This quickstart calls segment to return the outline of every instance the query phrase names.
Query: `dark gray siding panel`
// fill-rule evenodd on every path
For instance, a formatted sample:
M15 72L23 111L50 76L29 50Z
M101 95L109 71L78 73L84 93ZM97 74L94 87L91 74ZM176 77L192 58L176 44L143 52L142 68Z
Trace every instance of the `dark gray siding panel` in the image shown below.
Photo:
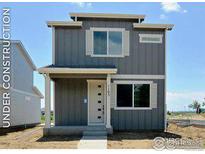
M157 130L163 130L164 128L164 80L153 80L154 82L158 84L158 96L157 94L158 100L158 107L150 110L117 110L111 109L111 123L113 127L114 130Z
M132 22L118 21L106 21L84 20L82 28L72 28L60 27L55 29L56 36L55 40L56 44L55 46L56 56L55 54L56 65L60 66L64 65L71 66L78 66L99 65L97 66L113 65L117 67L119 74L150 74L159 75L157 74L163 75L165 71L164 50L165 49L164 42L164 36L163 39L163 43L161 44L143 43L139 43L139 33L160 34L164 35L164 31L155 31L139 30L133 29ZM122 58L100 57L91 57L85 55L85 30L91 27L101 27L120 28L124 28L130 31L130 56Z
M83 102L84 98L87 98L87 83L86 79L55 79L55 114L56 118L55 121L57 126L64 126L64 125L68 126L83 125L87 125L87 106L88 105Z

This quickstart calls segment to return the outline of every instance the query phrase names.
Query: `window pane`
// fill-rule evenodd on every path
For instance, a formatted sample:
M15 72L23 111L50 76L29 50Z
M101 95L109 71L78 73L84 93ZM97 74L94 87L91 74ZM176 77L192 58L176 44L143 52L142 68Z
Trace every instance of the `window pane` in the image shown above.
M101 55L106 55L107 53L107 32L99 32L95 31L94 34L94 54Z
M150 101L149 102L150 98L150 85L148 84L137 84L139 85L134 85L134 107L149 107Z
M132 85L118 84L117 87L117 107L132 107Z
M122 32L109 32L109 54L112 55L121 55L122 53Z

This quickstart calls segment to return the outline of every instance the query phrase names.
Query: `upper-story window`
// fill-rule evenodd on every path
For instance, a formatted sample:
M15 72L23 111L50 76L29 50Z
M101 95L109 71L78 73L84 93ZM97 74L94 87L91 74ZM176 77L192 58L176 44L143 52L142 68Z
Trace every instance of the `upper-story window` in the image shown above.
M93 31L93 36L94 46L93 55L120 55L118 56L122 55L122 48L123 44L122 39L122 31L108 31L110 30L105 31L101 31L95 30L97 31Z
M93 27L89 29L91 30L86 30L86 55L90 55L93 57L120 57L129 56L129 31L127 31L123 28L97 28Z
M140 43L162 43L162 39L163 35L159 34L139 34L139 39Z

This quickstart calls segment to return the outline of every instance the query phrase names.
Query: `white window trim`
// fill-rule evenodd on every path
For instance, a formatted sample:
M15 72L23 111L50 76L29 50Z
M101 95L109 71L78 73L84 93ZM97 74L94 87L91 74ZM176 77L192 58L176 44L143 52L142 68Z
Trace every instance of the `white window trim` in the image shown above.
M162 43L162 41L163 35L161 34L139 34L139 42L142 43ZM146 41L142 40L142 37L147 37L154 38L158 38L161 40L159 41Z
M120 81L115 81L112 83L116 84L115 100L114 105L114 110L150 110L152 109L151 104L151 84L153 84L153 81L122 81L118 80ZM150 99L149 100L149 107L134 107L134 85L137 84L149 84ZM132 84L132 107L117 107L117 84Z
M124 43L123 32L126 30L123 28L99 28L91 27L90 30L92 31L93 41L92 39L93 43L93 47L91 55L91 57L124 57L123 51L124 47ZM94 32L96 31L100 31L107 32L107 50L107 54L105 55L94 54ZM108 32L111 32L109 31L120 32L122 33L122 49L121 54L117 55L115 55L109 54L109 49L108 51L109 47L109 34Z

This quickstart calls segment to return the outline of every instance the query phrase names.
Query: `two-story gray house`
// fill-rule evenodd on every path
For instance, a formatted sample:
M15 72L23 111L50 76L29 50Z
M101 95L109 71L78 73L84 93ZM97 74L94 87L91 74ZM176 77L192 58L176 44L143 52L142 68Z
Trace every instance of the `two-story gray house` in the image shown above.
M81 133L85 130L91 130L100 127L106 128L108 133L112 133L112 131L139 130L164 130L166 126L166 32L172 29L174 25L166 24L153 24L143 23L145 15L115 14L87 13L70 13L72 21L51 21L47 22L48 27L52 28L53 61L51 65L37 69L45 76L45 100L46 124L44 130L44 134L68 134ZM54 127L50 126L51 79L54 83Z
M35 87L33 81L34 75L34 71L36 71L36 67L33 61L29 55L23 44L18 40L9 40L10 43L0 40L0 47L2 52L0 55L0 62L2 63L0 66L0 128L9 126L9 122L11 126L34 125L39 124L41 115L40 111L41 105L41 100L44 96L41 93L36 86ZM6 64L4 59L6 59L3 55L3 45L10 47L10 67L7 68L2 65ZM3 80L5 72L8 72L9 69L10 75L10 85L11 85L9 90L5 90L3 84ZM4 113L6 113L7 116L4 116ZM7 92L10 94L5 95ZM3 99L6 96L7 99ZM10 112L4 112L5 110Z

